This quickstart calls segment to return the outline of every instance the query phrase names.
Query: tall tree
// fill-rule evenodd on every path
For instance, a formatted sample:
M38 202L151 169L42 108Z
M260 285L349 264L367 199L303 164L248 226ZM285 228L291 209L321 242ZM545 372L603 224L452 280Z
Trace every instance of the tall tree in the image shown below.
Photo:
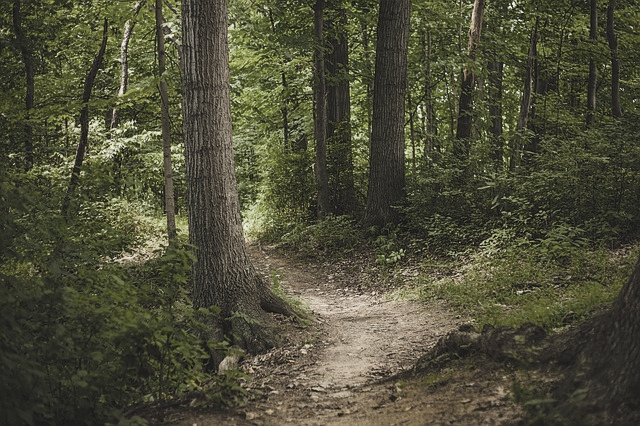
M108 22L106 18L104 21L102 41L100 47L88 72L85 80L82 98L83 107L80 114L80 118L81 132L70 179L67 191L62 203L61 212L66 219L72 197L78 184L82 165L85 157L88 144L89 124L89 107L88 103L90 99L95 79L102 64L107 44L108 36Z
M467 49L467 55L469 62L463 70L462 85L460 94L456 135L457 142L454 146L454 153L458 159L463 160L467 159L469 152L469 139L472 133L473 119L473 92L476 82L476 77L473 68L473 63L476 59L477 55L477 47L481 37L482 24L486 0L475 0L471 20L469 32L469 37Z
M295 315L289 305L274 294L256 271L247 253L241 219L234 165L230 100L229 62L227 31L227 0L185 0L183 4L183 117L189 228L190 241L196 248L196 259L192 272L194 308L217 306L221 311L218 319L212 324L211 337L217 339L227 336L236 344L251 352L258 352L273 346L279 340L273 319L267 312Z
M404 121L408 58L408 46L411 0L380 0L378 23L373 98L373 117L369 166L369 183L367 195L367 202L362 223L364 227L382 226L398 221L398 215L394 207L405 195Z
M524 84L520 101L520 108L516 128L516 134L514 138L514 142L513 152L510 161L510 170L514 170L521 160L522 154L526 139L525 131L526 132L531 104L533 85L533 79L535 59L537 54L538 26L539 21L537 17L530 37L530 41L525 69Z
M23 59L26 88L25 95L26 120L23 129L23 134L25 154L25 169L28 171L32 167L34 159L33 146L33 129L30 121L30 111L34 108L35 88L35 76L33 55L27 38L23 30L22 19L21 0L14 0L12 12L13 21L13 25L17 43Z
M165 187L165 209L168 239L169 245L174 245L176 241L177 237L175 214L175 208L171 148L170 129L169 96L165 73L166 69L166 56L164 34L164 19L162 9L163 0L156 0L155 5L155 14L158 64L159 84L159 91L161 103L161 128L163 151L163 164Z
M615 16L616 0L609 0L607 12L606 34L610 50L611 62L611 105L612 115L614 118L618 118L622 117L622 111L620 101L620 63L619 59L617 37L615 33Z
M134 17L126 22L125 25L120 50L120 60L121 64L120 83L118 94L119 97L123 97L127 90L129 76L128 49L135 24L135 19L144 4L146 0L138 0L134 7ZM110 128L113 129L119 125L119 109L115 106L112 111L112 115L110 124Z
M587 91L587 110L586 123L588 127L595 123L596 97L597 89L597 66L595 58L595 51L598 38L598 4L597 0L590 0L590 31L591 49L589 64L589 73Z
M314 129L316 146L316 154L315 173L317 188L317 212L318 218L322 219L331 211L330 202L330 192L328 179L327 162L327 97L325 67L324 24L324 10L326 5L324 0L317 0L314 6L314 36L315 40L314 55L314 89L315 111Z
M349 56L346 12L337 0L332 0L327 3L330 19L327 20L327 42L328 52L325 57L327 78L327 166L331 200L331 210L336 215L351 214L355 213L356 205L353 170L353 153L351 135L351 116L350 87L348 71L348 60Z

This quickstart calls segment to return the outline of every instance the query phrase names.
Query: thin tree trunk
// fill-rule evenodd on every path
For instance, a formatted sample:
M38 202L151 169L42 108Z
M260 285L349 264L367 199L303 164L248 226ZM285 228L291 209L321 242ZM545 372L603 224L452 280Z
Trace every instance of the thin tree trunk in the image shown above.
M22 27L22 21L21 4L20 0L14 0L13 7L13 26L17 41L23 60L25 72L26 91L25 96L26 120L23 129L23 140L25 152L25 170L28 171L32 168L34 160L33 143L33 129L30 120L30 113L34 106L35 88L35 76L33 58L32 53Z
M373 115L368 193L362 225L366 228L373 226L382 227L389 223L395 223L400 218L395 207L405 195L404 121L410 15L410 0L380 0L376 54L376 64L374 82Z
M363 48L364 74L363 83L366 89L365 98L366 120L366 140L370 141L371 136L372 116L372 93L373 71L371 65L370 42L367 21L363 21L361 24L361 40ZM368 7L359 11L364 14L369 12Z
M331 209L335 215L353 214L356 209L356 202L353 169L353 153L351 136L351 116L350 87L348 71L349 64L347 60L349 56L347 34L345 28L347 24L346 13L344 9L336 6L332 0L328 4L328 9L333 17L327 24L329 52L325 57L325 65L327 76L327 162Z
M133 18L125 23L124 32L120 50L121 67L120 82L118 97L122 97L126 93L128 85L128 76L129 72L128 59L128 48L135 24L135 19L144 4L146 0L138 0L134 7L134 14ZM114 107L111 115L110 129L115 129L119 124L119 111L117 107Z
M101 66L106 48L108 37L108 22L106 18L104 21L102 42L100 48L86 77L82 97L83 107L80 114L81 133L69 184L61 209L62 216L66 219L68 218L68 211L73 194L78 184L81 169L85 156L88 143L89 119L89 108L88 103L90 99L94 81Z
M473 92L476 82L476 78L472 69L468 66L463 70L461 91L460 95L458 113L458 120L456 134L457 141L454 146L454 154L460 160L467 160L469 153L469 138L471 137L473 122ZM486 0L475 0L472 15L469 33L469 40L467 50L467 54L470 64L476 60L477 52L477 46L481 38L482 22Z
M165 187L165 209L167 225L168 242L170 246L174 246L177 239L177 234L175 216L175 207L171 151L170 128L170 120L168 90L165 73L166 67L166 56L163 27L164 21L162 10L162 0L155 0L156 37L157 41L158 55L159 91L161 103L162 142L163 148L163 164Z
M503 73L504 63L497 59L489 61L487 65L489 76L489 114L491 121L491 125L489 128L492 143L491 147L490 156L496 166L500 168L503 162L503 147L502 143L503 125L503 112L502 108L503 86Z
M431 33L428 28L423 34L422 39L422 46L425 59L425 115L425 123L424 127L425 135L425 153L431 153L434 149L434 141L437 134L436 120L433 96L433 80L431 64L432 58L432 48Z
M591 48L591 55L589 63L589 74L587 92L587 110L586 123L588 127L595 123L596 98L597 84L597 66L595 58L595 50L598 37L598 5L597 0L590 0L590 39L592 43Z
M533 84L533 73L534 63L537 51L538 25L539 21L537 17L530 38L530 42L525 70L524 86L520 104L520 110L516 127L516 134L514 140L513 151L510 160L510 170L513 171L520 162L526 136L525 134L530 110Z
M612 70L611 81L611 103L612 115L614 118L618 118L622 117L622 111L620 101L620 63L618 55L618 51L617 38L615 33L614 16L615 14L616 0L609 0L609 4L607 10L607 28L606 30L608 43L610 49Z
M315 173L317 188L317 214L318 218L322 219L331 211L330 204L330 196L328 180L327 163L327 102L325 72L325 61L324 32L323 30L324 20L323 16L325 7L325 0L317 0L314 7L314 33L316 46L314 51L315 79L314 89L315 99L315 124L314 128L316 143L316 154Z

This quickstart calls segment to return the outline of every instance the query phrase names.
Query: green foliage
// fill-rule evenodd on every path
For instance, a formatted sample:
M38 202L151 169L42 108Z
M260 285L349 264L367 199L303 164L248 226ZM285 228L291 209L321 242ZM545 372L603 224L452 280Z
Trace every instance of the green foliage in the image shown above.
M83 201L72 224L66 224L56 216L37 187L25 183L19 186L4 172L0 187L0 208L9 214L1 216L0 238L3 242L0 255L0 423L16 425L51 424L91 424L118 419L119 409L146 402L173 399L207 385L216 396L212 401L230 403L237 397L235 385L220 380L211 385L205 366L211 350L226 350L226 344L201 341L207 317L217 313L213 310L192 310L187 280L193 256L188 248L161 249L144 263L130 264L122 258L122 253L153 230L152 222L139 218L140 211L120 199L108 203Z
M304 257L315 258L327 256L338 256L347 254L353 251L356 246L361 243L361 236L353 220L345 216L333 216L329 215L323 220L308 226L301 225L296 227L287 234L282 237L282 243L284 247L300 256Z
M590 250L570 244L566 246L564 238L557 247L557 240L528 241L524 240L516 241L514 245L501 248L504 231L500 230L468 264L465 268L453 277L434 281L427 280L423 285L423 292L427 298L444 298L462 313L470 314L479 326L484 324L518 326L528 322L534 323L550 330L588 318L595 310L612 302L628 277L637 257L636 249L631 253L626 252L620 257L613 256L610 251L604 249ZM552 252L544 249L549 247L553 247Z

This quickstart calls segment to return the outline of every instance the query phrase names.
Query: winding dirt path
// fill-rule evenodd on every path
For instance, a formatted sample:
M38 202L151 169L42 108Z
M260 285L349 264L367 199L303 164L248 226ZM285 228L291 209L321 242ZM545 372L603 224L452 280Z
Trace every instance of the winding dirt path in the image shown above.
M224 414L194 413L181 421L172 424L183 426L236 425L350 425L500 424L517 416L517 409L506 401L507 378L500 374L482 373L482 383L476 385L473 371L464 371L453 378L444 376L417 383L397 383L388 379L397 373L411 368L419 357L434 345L438 338L459 325L459 320L440 303L432 303L427 305L403 300L391 300L374 292L364 292L359 285L345 285L321 268L295 263L270 251L251 245L250 252L257 267L270 279L274 273L289 296L299 300L314 314L315 321L305 330L287 346L245 361L243 368L255 378L248 387L263 394L240 409Z

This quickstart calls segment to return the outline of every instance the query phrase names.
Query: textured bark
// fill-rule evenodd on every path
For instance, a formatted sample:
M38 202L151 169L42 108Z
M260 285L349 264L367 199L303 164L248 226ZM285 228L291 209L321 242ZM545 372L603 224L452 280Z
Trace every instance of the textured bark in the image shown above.
M620 63L618 55L618 49L617 38L615 32L615 14L616 0L609 0L609 4L607 10L607 26L606 30L607 38L610 50L612 74L611 77L611 105L612 115L614 118L618 118L622 117L622 111L620 101Z
M595 337L585 342L586 350L584 354L589 372L584 376L589 378L589 390L591 398L599 402L599 404L609 416L613 416L630 408L635 408L636 412L639 407L637 396L640 395L640 260L636 265L632 274L608 313L597 325Z
M351 135L350 94L350 87L348 71L348 46L347 33L345 29L347 23L345 9L336 6L334 0L327 3L331 18L327 23L327 35L328 53L325 57L325 67L327 75L327 169L330 194L331 212L337 215L352 214L356 211L356 202L353 169L353 155Z
M316 153L315 174L317 189L317 214L318 218L322 219L331 211L330 202L330 195L328 179L327 162L327 104L325 64L324 29L323 31L325 2L324 0L317 0L314 6L314 34L315 38L314 59L314 88L315 110L314 130L316 146Z
M364 227L381 226L398 221L398 213L393 207L401 201L405 193L404 120L407 71L407 61L410 15L410 0L380 0L373 100L373 119L372 128L369 179L367 202L362 223Z
M278 344L279 340L273 319L267 312L274 312L290 315L295 314L288 304L274 295L256 271L247 254L241 220L234 165L230 100L229 63L227 33L227 1L187 0L183 4L183 116L189 228L190 241L196 248L197 259L192 268L193 300L195 308L218 306L221 311L219 319L212 326L210 338L217 339L227 336L237 345L253 353L261 351Z
M33 146L33 129L29 121L30 117L30 111L34 108L35 86L35 76L33 55L30 48L22 27L22 21L21 4L20 0L14 0L12 13L13 21L13 26L16 38L22 57L25 69L25 80L26 86L25 97L26 119L23 129L23 140L25 152L25 170L29 170L32 168L34 159Z
M145 2L145 0L138 0L134 7L134 18L125 23L123 38L121 43L120 54L121 65L120 84L118 94L119 98L126 93L128 85L128 75L129 71L128 60L128 48L135 24L135 19ZM115 128L119 125L119 112L118 108L113 108L110 126L111 130Z
M595 57L595 49L598 37L598 7L597 0L590 0L590 39L592 43L592 50L589 65L589 73L587 89L587 108L586 123L588 127L595 123L596 97L597 85L597 67Z
M476 78L472 69L468 66L463 70L461 90L459 99L458 118L456 136L457 141L454 146L454 153L457 158L461 160L467 160L469 153L469 138L471 137L473 122L473 92L476 82ZM469 33L469 38L467 50L467 55L470 62L475 62L477 55L477 46L481 38L482 24L486 0L475 0L472 15Z
M155 0L155 7L156 37L157 43L158 57L159 91L161 103L161 127L163 151L163 166L165 186L165 209L167 228L168 242L170 246L174 246L177 239L177 234L175 216L175 205L171 154L170 121L168 91L165 74L166 66L166 56L163 27L164 21L162 10L162 0Z
M79 143L77 148L69 185L61 209L62 216L66 218L70 204L71 198L78 184L81 169L85 156L88 143L89 121L89 108L88 103L90 99L94 82L103 60L108 38L108 22L106 18L104 21L102 42L99 50L85 79L83 93L82 97L83 107L80 114L81 131Z

